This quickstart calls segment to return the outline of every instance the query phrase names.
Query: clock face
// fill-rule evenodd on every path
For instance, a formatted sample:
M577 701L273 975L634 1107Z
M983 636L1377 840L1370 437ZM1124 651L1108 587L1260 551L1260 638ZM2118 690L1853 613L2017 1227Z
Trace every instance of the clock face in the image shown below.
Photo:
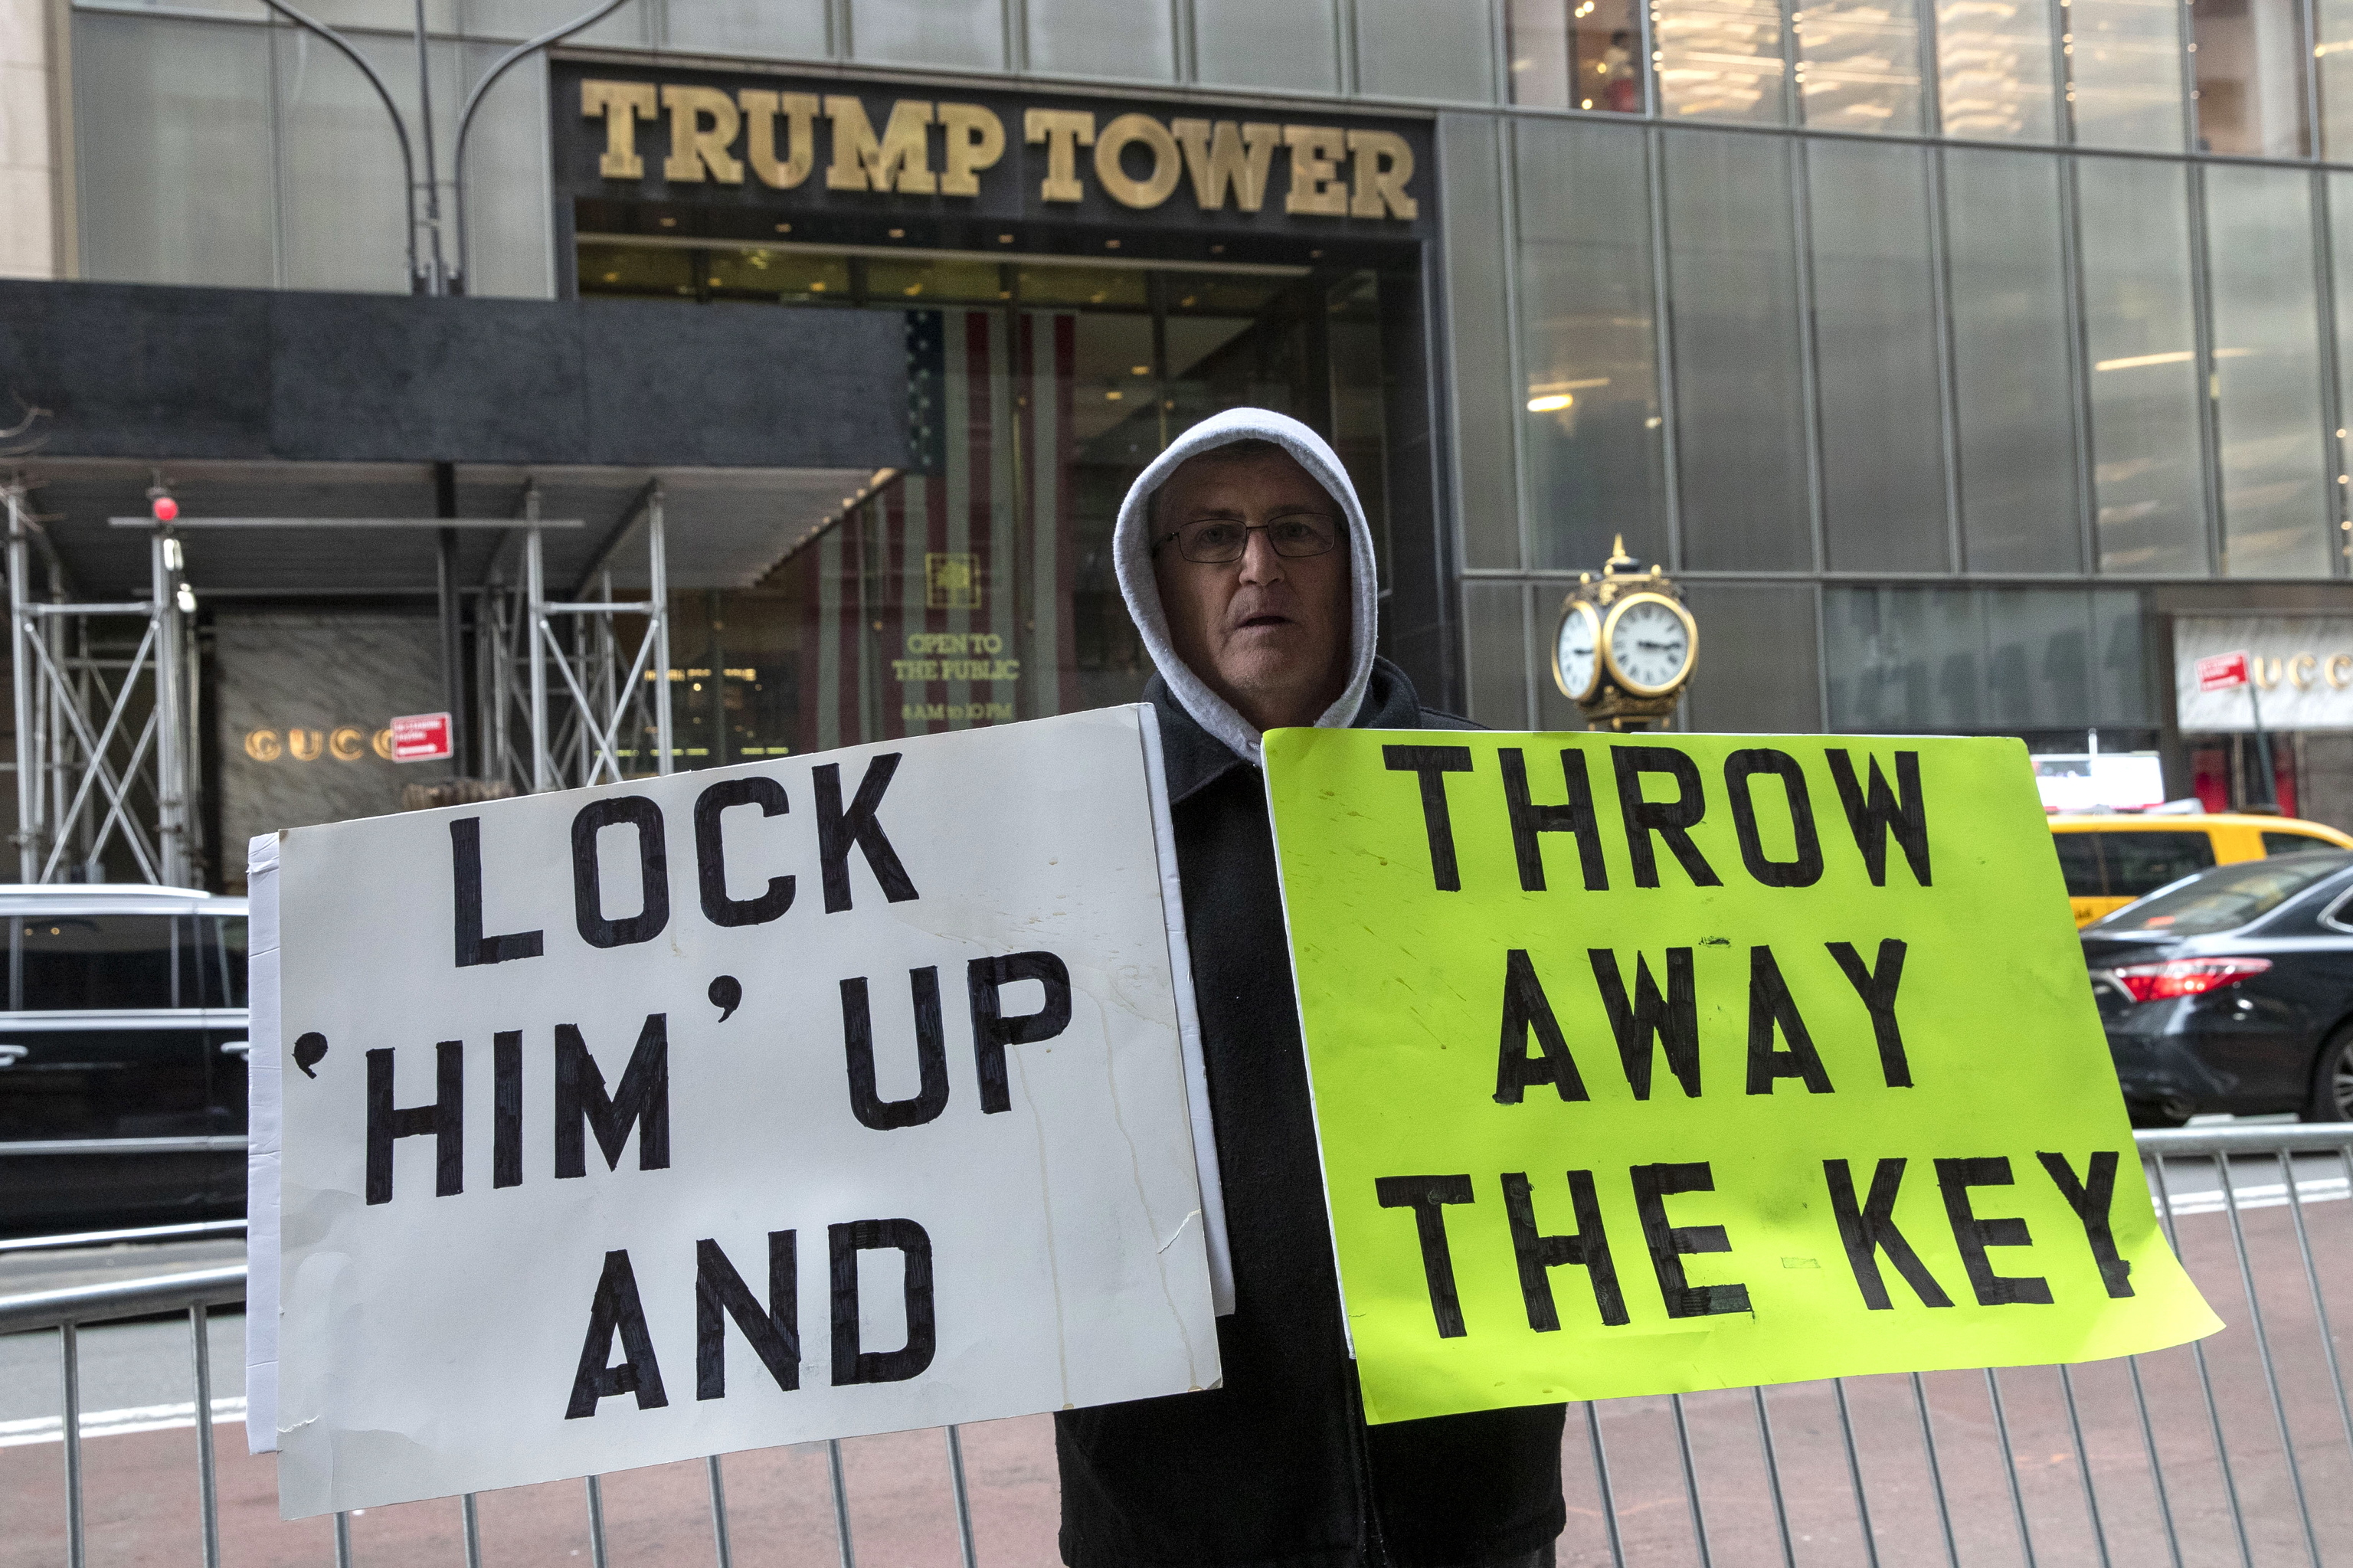
M1652 594L1638 594L1622 600L1612 611L1607 632L1609 660L1613 673L1627 688L1643 695L1659 694L1675 686L1688 673L1694 652L1694 636L1688 618L1670 600Z
M1557 633L1555 660L1556 681L1565 694L1575 700L1588 695L1597 684L1599 673L1600 624L1594 609L1587 602L1576 601L1566 608Z

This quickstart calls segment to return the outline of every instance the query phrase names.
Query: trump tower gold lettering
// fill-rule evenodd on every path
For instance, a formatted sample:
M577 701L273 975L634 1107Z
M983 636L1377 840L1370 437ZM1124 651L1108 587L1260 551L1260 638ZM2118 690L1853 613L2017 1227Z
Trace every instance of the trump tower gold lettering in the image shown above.
M1020 183L1022 198L1050 206L1076 206L1099 191L1124 211L1153 212L1174 201L1199 213L1249 217L1271 212L1385 227L1412 223L1420 217L1415 144L1398 131L1359 124L1291 123L1136 109L1108 114L1056 104L1028 104L1010 116L987 104L914 96L619 79L599 76L580 79L575 101L582 122L599 133L596 174L606 185L744 187L748 181L772 190L924 196L978 201L997 184Z

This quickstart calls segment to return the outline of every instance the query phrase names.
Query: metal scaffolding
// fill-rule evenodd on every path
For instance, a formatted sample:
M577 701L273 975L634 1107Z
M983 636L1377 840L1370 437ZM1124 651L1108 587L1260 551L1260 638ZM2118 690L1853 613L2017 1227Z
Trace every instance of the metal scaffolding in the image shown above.
M22 480L5 484L15 741L18 881L103 880L106 851L121 842L143 881L165 885L195 886L199 847L194 842L198 682L181 543L170 527L158 524L151 534L150 591L146 599L98 603L70 599L67 577L28 507ZM36 600L30 588L35 545L43 546L50 598ZM119 656L133 620L142 623L128 659Z
M195 595L185 581L182 529L323 527L349 529L505 527L520 535L521 582L509 581L512 560L485 586L464 594L475 603L473 705L483 780L533 793L672 772L674 761L663 494L650 483L568 600L551 599L545 584L544 530L581 524L541 518L537 488L527 489L522 519L185 519L179 524L123 517L111 523L149 532L149 595L123 601L82 601L30 504L22 477L0 481L6 522L18 882L107 881L110 850L144 883L193 887L204 883L196 761L201 722ZM644 599L615 598L613 556L641 527L648 561ZM626 636L621 617L644 617L643 633ZM34 589L35 555L41 558L46 598Z
M535 793L673 772L674 761L664 500L660 486L650 483L615 536L617 545L642 521L647 559L646 598L616 599L609 546L566 601L549 598L536 487L525 491L522 583L495 578L482 595L477 620L477 692L491 763L485 776ZM644 630L631 641L618 623L622 616L645 617Z

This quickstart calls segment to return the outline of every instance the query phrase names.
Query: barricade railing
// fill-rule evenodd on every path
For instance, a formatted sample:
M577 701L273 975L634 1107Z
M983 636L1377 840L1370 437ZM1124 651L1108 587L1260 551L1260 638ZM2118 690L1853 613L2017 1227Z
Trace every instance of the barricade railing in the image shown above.
M2353 1125L2213 1127L2140 1133L2140 1155L2168 1239L2229 1327L2206 1340L2136 1357L2067 1366L1902 1374L1572 1405L1563 1454L1570 1524L1556 1547L1560 1563L1744 1564L1916 1564L2169 1563L2171 1568L2353 1561L2353 1418L2331 1313L2353 1310ZM88 1557L79 1330L90 1325L179 1312L188 1318L203 1568L218 1568L221 1558L207 1310L242 1303L246 1271L237 1266L0 1298L0 1336L54 1330L59 1336L67 1568L85 1568ZM944 1427L944 1457L963 1568L978 1567L962 1439ZM733 1568L725 1474L719 1457L705 1460L712 1560ZM841 1442L824 1445L840 1568L856 1563ZM585 1481L589 1568L611 1568L602 1478ZM466 1568L484 1562L476 1498L460 1499ZM336 1515L332 1542L337 1568L353 1563L351 1519Z

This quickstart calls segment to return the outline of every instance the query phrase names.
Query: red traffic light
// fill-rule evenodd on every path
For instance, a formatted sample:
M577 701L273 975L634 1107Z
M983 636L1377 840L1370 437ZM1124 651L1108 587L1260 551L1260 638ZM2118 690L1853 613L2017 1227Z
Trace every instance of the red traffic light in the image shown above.
M152 514L156 521L165 523L173 522L180 514L176 501L167 493L153 497L151 505Z

